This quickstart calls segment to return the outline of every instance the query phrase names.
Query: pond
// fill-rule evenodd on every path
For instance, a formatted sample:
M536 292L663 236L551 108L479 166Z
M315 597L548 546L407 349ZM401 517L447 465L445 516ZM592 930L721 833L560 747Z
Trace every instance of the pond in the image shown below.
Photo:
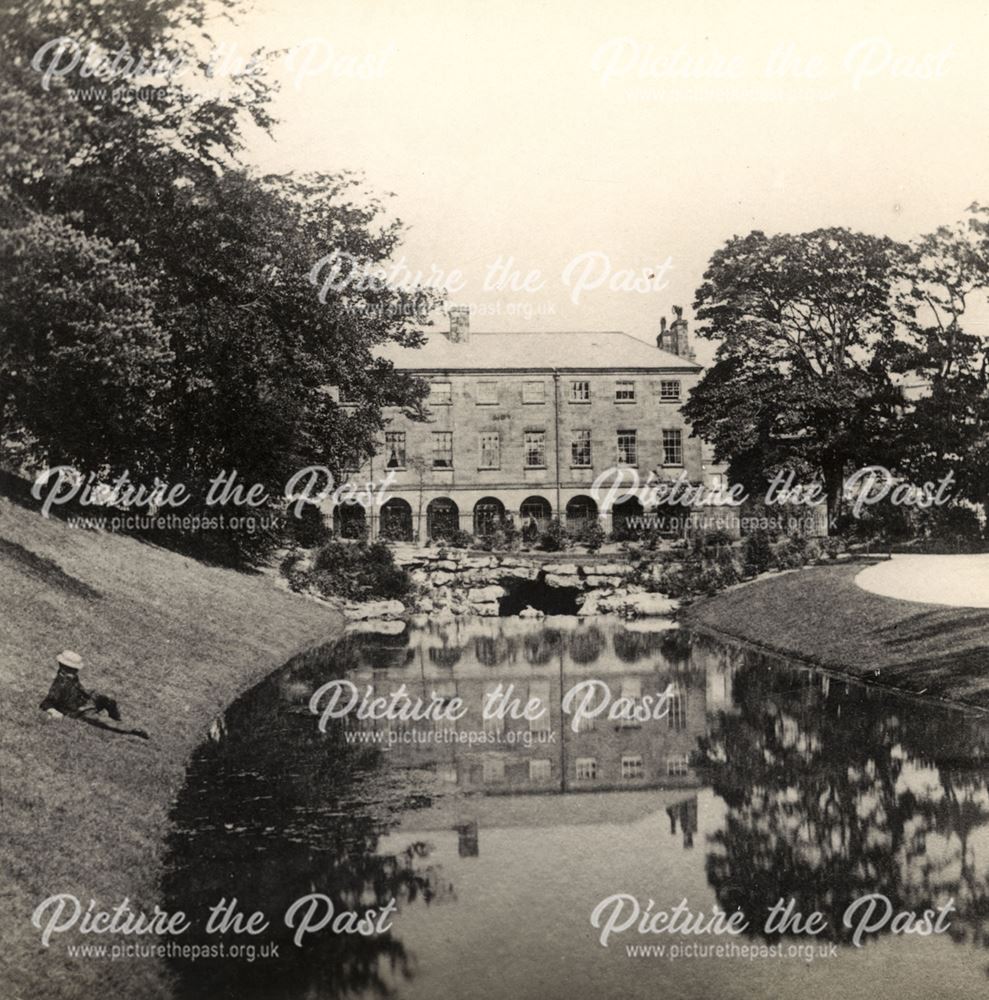
M177 997L243 997L562 998L582 997L681 998L984 997L989 966L989 730L983 718L913 701L680 629L559 617L540 622L476 618L389 634L359 631L297 658L232 704L195 755L173 810L162 905L194 917L186 942L255 942L256 958L170 959ZM405 689L412 697L462 700L467 712L459 721L330 719L322 732L308 701L327 681L344 679L379 696ZM590 919L595 907L621 893L622 917L686 906L694 914L740 913L748 928L740 935L612 932L606 948ZM337 912L396 904L387 932L365 936L321 929L296 944L282 918L295 901L312 893L330 898ZM892 933L889 924L852 941L866 895L879 893L898 914L954 905L942 934ZM661 691L663 711L645 719L582 718L562 712L567 693L591 681L598 695L640 704ZM271 925L259 936L205 934L200 916L221 899L234 897L240 912L264 911ZM766 915L781 898L805 916L818 910L823 927L817 935L765 932ZM482 718L481 706L499 687L549 710L533 718Z

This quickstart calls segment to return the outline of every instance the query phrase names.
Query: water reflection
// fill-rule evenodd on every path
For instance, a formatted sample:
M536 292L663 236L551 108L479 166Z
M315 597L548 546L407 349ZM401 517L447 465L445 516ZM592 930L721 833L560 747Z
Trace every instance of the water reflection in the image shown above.
M388 635L364 631L299 658L235 703L196 756L174 810L163 906L197 915L223 897L237 896L240 911L264 910L272 924L259 941L279 944L277 960L172 961L178 995L187 997L480 996L655 996L659 983L676 996L832 996L840 991L906 998L925 975L956 996L983 994L989 910L989 800L986 782L987 729L979 721L803 670L680 630L651 632L561 618L540 624L504 619L463 622ZM756 935L770 906L782 897L829 916L826 937L841 943L840 958L829 963L652 962L627 958L622 945L601 950L587 918L597 901L622 890L670 907L686 896L693 908L742 909ZM411 695L460 697L469 709L457 723L338 722L321 734L306 704L313 691L336 675L385 695L404 683ZM884 893L898 910L922 910L953 897L958 908L948 939L879 937L865 950L852 949L840 917L852 899L872 891ZM373 938L337 936L325 930L297 949L280 917L296 898L319 891L347 910L381 905L394 896L401 906L391 934ZM560 705L568 688L589 677L606 681L612 696L636 699L673 687L669 714L637 725L597 718L572 731ZM482 719L481 704L498 685L548 708L541 719Z

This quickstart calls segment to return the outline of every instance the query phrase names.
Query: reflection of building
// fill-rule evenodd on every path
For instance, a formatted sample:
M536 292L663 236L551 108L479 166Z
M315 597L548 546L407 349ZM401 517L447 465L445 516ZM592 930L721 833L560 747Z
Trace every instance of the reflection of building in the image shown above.
M688 340L687 324L679 311L669 328L664 319L655 346L620 332L471 334L467 307L450 308L450 333L433 335L420 349L389 346L383 355L397 367L430 381L427 422L410 421L397 408L389 412L380 452L353 477L360 482L376 481L393 472L396 478L380 516L381 529L393 538L440 537L458 528L481 535L510 513L520 523L557 517L579 523L600 513L589 489L599 473L617 466L637 470L643 483L654 469L670 480L685 472L691 482L703 482L707 472L718 474L680 414L682 404L701 373ZM366 512L357 504L335 510L336 527L345 535L360 531ZM626 514L642 513L637 500L622 511Z
M457 696L467 709L458 721L349 720L351 724L380 730L393 763L406 767L432 769L445 783L489 793L558 792L656 787L695 787L699 782L690 758L707 719L704 676L676 669L657 651L637 663L624 663L607 648L606 636L592 625L565 631L527 629L514 637L509 629L479 623L454 646L446 633L423 636L413 661L402 671L361 668L348 676L360 690L371 684L376 697L389 695L405 685L409 697L426 703L435 696L448 700ZM644 698L656 699L672 685L663 717L639 722L607 719L607 711L572 728L572 716L563 711L563 698L572 687L592 680L596 683L593 704L612 704L621 697L641 706ZM484 718L483 705L500 692L515 709L502 717ZM536 719L515 717L531 699L547 710ZM624 630L617 629L612 644L625 637Z

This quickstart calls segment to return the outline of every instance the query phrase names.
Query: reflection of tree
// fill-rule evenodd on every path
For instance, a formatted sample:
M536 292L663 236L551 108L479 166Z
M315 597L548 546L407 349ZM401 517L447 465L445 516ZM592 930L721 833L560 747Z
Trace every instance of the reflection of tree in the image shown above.
M570 658L577 664L587 664L595 662L604 650L606 646L606 640L601 630L593 625L589 625L570 634L569 649Z
M615 654L623 663L633 664L642 659L660 655L662 650L663 642L663 633L637 632L624 629L617 629L613 635L613 646Z
M561 655L565 644L565 637L561 631L551 628L543 628L534 632L526 633L523 640L523 648L526 661L532 665L544 665Z
M189 944L279 944L279 958L195 962L172 959L180 997L280 997L335 996L364 991L389 993L389 981L412 975L414 963L397 936L402 918L399 913L390 932L379 936L333 934L330 926L311 935L297 949L283 915L296 899L316 891L331 898L336 912L381 907L394 897L404 908L417 901L430 902L453 892L429 861L429 846L415 842L396 855L378 851L379 839L394 827L398 813L415 803L430 804L429 789L379 767L381 752L366 745L346 743L341 725L319 734L316 717L300 711L298 700L284 699L285 692L315 688L334 674L346 651L336 646L329 663L326 650L304 656L239 700L226 714L226 734L218 743L201 746L190 766L188 780L175 805L163 890L166 909L186 911L194 925L181 939ZM204 935L207 909L223 898L237 897L239 912L264 911L271 924L256 940L245 935Z
M361 664L376 669L405 667L414 660L415 651L409 645L409 630L406 629L397 634L356 632L348 634L332 652L334 666L349 669Z
M429 660L433 664L441 667L450 668L456 665L462 657L463 651L462 647L456 646L430 646L427 650Z
M736 712L718 715L701 747L710 781L728 806L723 829L709 839L708 878L725 910L743 909L754 931L762 928L768 908L781 898L795 900L795 908L805 914L818 909L828 917L831 938L845 941L851 934L841 923L850 902L868 893L883 893L897 910L921 911L954 897L960 913L952 919L954 934L984 941L989 871L976 872L969 847L971 832L989 823L989 799L984 772L958 774L951 769L960 761L981 764L983 733L932 707L898 703L894 715L889 699L863 689L838 683L823 684L819 675L775 669L754 653L734 678ZM930 773L932 788L916 778Z
M514 661L517 655L517 643L514 637L508 637L500 634L496 636L483 635L475 637L473 641L475 658L482 664L491 667Z

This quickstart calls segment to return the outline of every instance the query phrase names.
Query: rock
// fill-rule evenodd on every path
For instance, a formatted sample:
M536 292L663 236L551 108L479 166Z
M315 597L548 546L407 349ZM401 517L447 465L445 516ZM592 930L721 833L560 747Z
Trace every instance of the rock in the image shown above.
M573 576L566 576L553 573L547 573L544 579L544 581L547 586L559 588L581 588L583 583L579 577Z
M613 587L620 585L623 579L621 576L592 574L587 576L585 582L588 587L602 588Z
M676 601L661 594L651 593L630 594L623 599L621 605L622 611L627 614L633 614L639 617L659 617L670 616L677 608Z
M450 583L454 578L452 573L448 572L439 571L431 573L430 578L430 582L434 587L443 586Z
M443 559L432 563L432 569L441 571L454 572L458 569L458 565L456 561L449 559Z
M510 566L503 565L498 568L497 576L503 578L515 578L529 580L534 579L538 574L538 569L534 566L524 566L526 565Z
M428 574L423 569L415 569L410 574L410 578L413 584L417 586L425 586L429 580Z
M463 566L468 569L487 569L492 568L498 565L496 557L471 557L463 561Z
M429 597L423 597L418 601L417 609L419 612L426 613L432 612L435 608L434 601Z
M669 618L642 618L644 619L630 620L624 623L625 630L629 632L640 633L657 633L676 629L680 626L675 621Z
M485 587L473 588L468 591L468 600L473 603L490 602L499 600L507 595L505 588L499 585L492 585Z
M426 627L430 620L431 616L422 613L412 614L409 620L410 623L413 627L421 629Z
M499 614L499 606L497 602L479 602L471 605L471 610L473 613L483 617L497 617Z
M352 621L395 618L405 613L405 606L398 600L384 600L382 601L374 601L348 605L344 609L345 616Z
M619 576L623 577L631 571L631 566L627 564L616 563L610 564L605 563L594 566L592 571L597 574L611 576Z
M552 564L552 571L555 575L568 576L576 576L578 573L578 567L574 564L561 563L563 564Z
M533 619L540 620L545 618L545 613L540 610L532 608L531 606L526 606L518 615L519 618L526 619Z
M600 606L601 599L598 593L589 593L578 611L578 617L581 618L597 615L601 613Z
M391 635L397 635L402 633L406 626L406 622L399 620L372 619L364 621L351 621L344 630L348 633L373 633Z

